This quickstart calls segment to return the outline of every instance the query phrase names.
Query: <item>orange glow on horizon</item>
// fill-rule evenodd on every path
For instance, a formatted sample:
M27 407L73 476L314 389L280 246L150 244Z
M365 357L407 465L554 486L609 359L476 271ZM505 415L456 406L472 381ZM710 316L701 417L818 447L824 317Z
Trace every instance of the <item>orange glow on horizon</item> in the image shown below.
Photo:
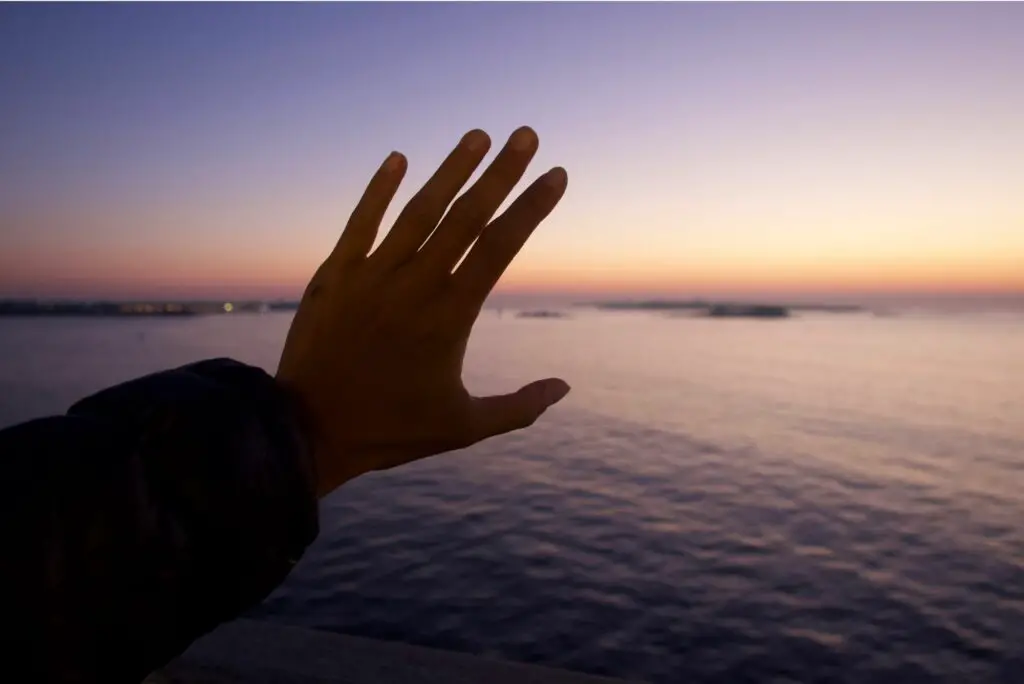
M1024 256L1011 250L999 255L966 255L961 259L932 259L925 255L916 260L902 258L846 259L805 259L786 262L750 259L680 260L675 263L637 261L629 268L622 267L624 262L607 259L586 261L571 267L514 265L498 286L502 291L515 292L565 291L570 292L606 291L645 292L653 291L702 292L720 291L741 293L763 291L796 292L817 292L830 291L855 293L916 292L941 294L994 292L1001 293L1024 293Z
M607 293L638 294L655 292L688 294L801 293L827 292L857 294L913 293L928 294L1024 294L1024 270L1007 263L1000 267L945 267L928 264L865 265L846 268L824 265L817 268L800 267L783 273L770 268L740 270L680 264L676 269L652 269L641 273L609 266L605 268L518 269L507 274L494 291L498 294L570 294ZM83 288L125 298L136 296L199 296L205 293L215 298L222 294L238 297L298 298L317 265L265 264L266 268L253 268L251 263L166 263L124 268L122 264L78 263L76 268L5 269L0 277L0 290L10 290L16 283L35 283L44 296L75 296Z
M578 223L547 226L511 266L495 291L500 294L539 293L670 292L691 294L754 293L928 293L933 294L1024 293L1024 239L1008 228L998 236L917 246L910 240L843 245L832 239L801 243L730 243L722 241L686 244L685 238L671 237L667 247L625 240L617 252L605 246L600 249L558 232L560 227L572 230ZM332 229L322 229L303 241L281 239L280 232L268 230L251 240L234 244L228 240L189 243L175 242L173 231L162 232L164 243L148 244L126 240L102 249L83 242L29 244L16 253L0 254L0 297L23 292L39 292L41 296L80 297L102 293L104 297L211 296L297 298L335 239ZM327 223L309 216L304 225Z

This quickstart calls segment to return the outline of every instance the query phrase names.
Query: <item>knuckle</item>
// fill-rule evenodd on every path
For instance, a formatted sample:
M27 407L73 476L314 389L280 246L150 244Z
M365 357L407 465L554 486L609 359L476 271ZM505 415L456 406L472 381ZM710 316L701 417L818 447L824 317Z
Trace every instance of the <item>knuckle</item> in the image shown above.
M460 231L467 231L480 222L482 213L479 207L479 202L475 201L471 194L466 194L457 199L452 205L445 220L448 223L454 228Z
M477 251L477 258L484 269L489 270L498 265L503 248L503 241L508 237L498 234L502 231L490 231L478 240Z
M489 216L500 201L499 193L483 178L479 183L458 198L453 206L453 213L457 210L459 216L472 221L483 221Z
M440 203L433 193L425 189L413 197L406 206L402 218L415 225L432 224L437 222L441 210L437 209Z
M519 430L530 427L536 423L540 415L530 412L518 416L514 423L514 429Z
M302 298L303 301L312 302L320 298L323 292L324 287L323 283L314 278L307 286Z
M473 255L473 261L468 263L460 278L462 286L476 292L483 285L497 279L504 267L505 260L502 255L506 252L501 245L492 240L485 241L481 240Z

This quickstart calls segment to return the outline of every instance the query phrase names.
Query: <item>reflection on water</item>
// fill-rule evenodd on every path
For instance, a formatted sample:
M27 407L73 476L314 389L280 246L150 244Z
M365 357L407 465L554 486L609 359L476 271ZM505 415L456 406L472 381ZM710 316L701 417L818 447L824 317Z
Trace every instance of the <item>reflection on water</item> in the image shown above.
M468 450L351 483L323 504L323 534L289 580L257 613L300 624L654 681L1011 682L1024 672L1024 389L1024 319L1017 317L932 317L808 316L784 321L671 319L646 314L587 314L560 321L486 316L477 328L467 363L468 382L475 391L505 391L540 376L563 375L574 385L569 398L534 428ZM288 321L285 315L173 321L0 321L0 424L60 409L81 394L140 373L206 356L229 355L273 369Z

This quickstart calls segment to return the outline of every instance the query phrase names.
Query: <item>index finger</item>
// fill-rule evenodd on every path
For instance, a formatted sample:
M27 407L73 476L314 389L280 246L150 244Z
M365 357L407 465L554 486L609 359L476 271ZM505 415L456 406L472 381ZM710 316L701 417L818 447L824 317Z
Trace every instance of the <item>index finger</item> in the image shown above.
M379 226L403 178L407 165L405 157L397 152L392 152L385 160L374 175L349 218L328 260L346 263L366 257L376 238Z

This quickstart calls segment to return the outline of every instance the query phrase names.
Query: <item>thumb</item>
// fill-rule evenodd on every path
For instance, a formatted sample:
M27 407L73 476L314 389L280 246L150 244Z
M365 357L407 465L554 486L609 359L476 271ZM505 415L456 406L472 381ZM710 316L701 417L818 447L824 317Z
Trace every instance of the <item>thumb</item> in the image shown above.
M485 397L477 399L477 432L482 439L530 426L551 406L560 401L568 394L570 387L565 381L557 378L550 378L533 382L510 394Z

